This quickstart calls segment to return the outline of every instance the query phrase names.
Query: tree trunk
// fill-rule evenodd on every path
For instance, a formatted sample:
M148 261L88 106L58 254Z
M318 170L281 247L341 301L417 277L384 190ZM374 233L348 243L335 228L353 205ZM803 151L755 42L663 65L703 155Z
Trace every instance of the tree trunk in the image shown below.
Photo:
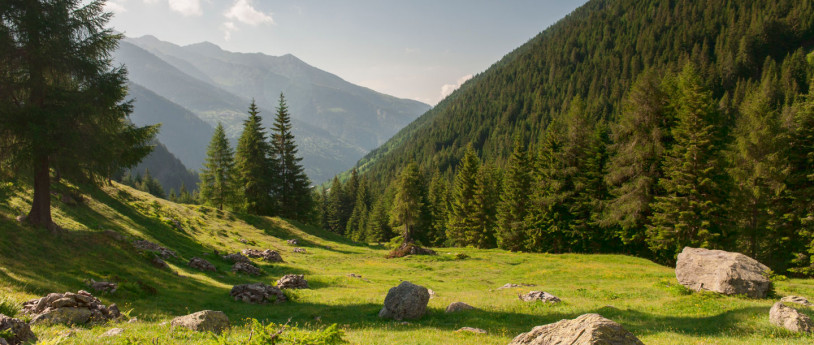
M58 232L58 227L52 222L51 211L50 179L49 172L49 162L47 156L38 155L35 159L34 194L31 209L26 219L33 225L45 227L53 232Z

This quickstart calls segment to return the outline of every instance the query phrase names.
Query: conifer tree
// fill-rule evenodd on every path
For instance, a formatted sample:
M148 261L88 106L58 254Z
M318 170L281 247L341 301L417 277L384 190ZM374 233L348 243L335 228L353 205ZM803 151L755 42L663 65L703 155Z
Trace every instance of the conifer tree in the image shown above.
M664 189L665 195L656 197L647 232L647 241L651 250L664 262L674 262L676 254L686 246L701 247L716 247L723 239L723 188L724 178L718 148L714 146L716 129L712 126L716 112L711 93L703 85L700 77L691 65L687 65L676 79L676 89L670 96L670 102L676 113L676 124L672 130L674 142L665 159L664 166L664 177L659 180L659 186Z
M270 158L271 149L266 139L265 131L262 125L262 119L259 115L259 110L253 100L249 108L249 117L244 122L243 131L239 139L235 156L235 167L239 194L243 201L242 208L251 214L264 215L274 214L274 203L272 198L273 188L273 177L277 176L275 166Z
M563 154L564 129L560 120L555 119L547 128L534 166L530 200L532 207L535 211L528 214L525 222L526 234L525 248L529 251L542 252L564 252L567 248L566 232L569 220L568 207L563 200L568 197L568 191L572 189L572 182L567 179Z
M202 203L213 205L222 210L224 205L228 205L235 201L234 190L236 186L235 179L234 154L227 140L224 129L221 123L218 123L208 148L206 161L200 175L199 192Z
M390 216L389 218L390 203L387 196L388 192L387 192L374 202L370 214L368 221L366 235L366 241L380 243L389 240L393 235L393 231L390 225Z
M435 246L439 246L443 245L446 239L446 235L448 220L449 198L449 194L447 182L436 169L431 179L428 190L428 199L427 203L430 220L427 233L428 245Z
M354 207L346 227L346 233L353 241L365 241L368 218L370 210L370 197L368 193L368 189L367 184L364 179L361 179L356 190L357 190Z
M297 155L298 151L292 132L292 128L290 116L283 94L281 92L275 120L272 130L271 158L275 166L275 178L272 182L276 213L282 217L304 221L309 218L313 207L313 200L311 199L310 182L300 162L302 158Z
M460 246L475 245L468 240L473 236L468 236L467 232L474 231L478 228L477 220L474 218L478 210L475 200L476 187L480 162L472 146L469 144L462 160L458 165L452 193L452 198L451 207L449 215L449 224L447 230L447 238L453 245Z
M409 244L414 242L414 238L421 229L417 228L421 223L422 211L425 207L424 182L420 172L416 163L411 163L406 166L400 175L396 185L396 194L391 207L391 224L394 228L398 227L402 227L401 235L402 235L403 244Z
M476 227L468 229L465 234L466 242L471 245L477 248L494 248L496 245L497 207L499 202L500 194L501 179L499 171L490 164L484 164L479 169L476 177L474 195L475 213L470 216Z
M794 249L795 259L793 272L810 275L814 274L814 85L810 85L808 95L794 108L797 108L792 119L792 130L791 142L789 146L789 161L791 166L787 183L793 197L792 208L793 206L792 217L793 225L800 227L793 241L799 245Z
M501 199L498 210L498 221L499 229L497 233L497 241L498 247L513 251L524 249L525 232L524 221L530 210L530 200L529 193L531 186L531 164L525 144L516 136L514 143L513 153L510 157L506 171Z
M344 215L343 211L344 207L345 195L342 184L337 177L334 177L326 201L327 205L326 209L328 230L341 235L345 235L346 225L346 221L343 220Z

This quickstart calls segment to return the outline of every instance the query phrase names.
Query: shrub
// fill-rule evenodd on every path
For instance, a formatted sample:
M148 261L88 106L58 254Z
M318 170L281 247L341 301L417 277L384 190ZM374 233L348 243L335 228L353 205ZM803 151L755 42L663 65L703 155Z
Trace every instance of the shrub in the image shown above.
M0 313L10 317L15 317L20 311L21 307L16 301L12 300L6 296L2 296L0 299Z

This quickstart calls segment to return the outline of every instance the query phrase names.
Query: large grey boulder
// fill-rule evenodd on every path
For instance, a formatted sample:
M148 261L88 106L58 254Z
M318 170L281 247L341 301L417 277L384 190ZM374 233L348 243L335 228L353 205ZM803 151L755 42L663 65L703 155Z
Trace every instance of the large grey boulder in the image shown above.
M707 290L727 295L744 294L753 298L765 298L772 285L766 274L770 268L745 255L739 253L697 248L685 247L682 252L678 255L676 269L676 276L679 283L688 288L696 291Z
M21 320L7 316L3 314L0 314L0 333L10 332L10 338L5 339L6 342L11 345L16 345L36 340L36 335L31 330L28 324ZM5 338L0 338L1 341Z
M529 332L521 334L514 338L509 345L545 345L554 344L587 345L603 344L612 345L643 345L643 343L631 333L615 322L596 314L585 314L571 320L564 320L554 323L535 327Z
M295 274L287 274L281 278L277 281L276 286L281 289L309 289L308 283L302 274L299 275Z
M421 317L425 314L427 305L430 298L427 288L404 281L397 286L390 289L384 301L384 305L379 314L380 318L389 318L397 320L410 319L416 319Z
M209 331L214 332L219 332L229 327L229 319L224 313L220 311L204 310L184 316L176 317L171 322L172 327L182 327L199 332Z
M808 316L797 311L796 309L786 306L781 302L776 302L770 310L770 314L769 317L772 324L782 327L794 332L809 333L814 329L814 324Z

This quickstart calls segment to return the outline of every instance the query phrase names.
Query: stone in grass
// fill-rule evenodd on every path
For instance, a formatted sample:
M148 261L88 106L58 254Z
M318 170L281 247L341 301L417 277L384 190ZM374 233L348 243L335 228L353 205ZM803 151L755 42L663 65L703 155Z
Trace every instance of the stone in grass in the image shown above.
M561 302L559 298L547 292L541 291L532 291L524 295L518 295L519 299L526 302L541 301L546 303L555 304Z
M234 286L230 292L230 296L234 298L235 301L242 301L246 303L257 304L264 304L269 302L276 303L281 303L286 301L287 299L280 288L273 286L260 283L255 283L253 284L243 284Z
M514 338L509 345L537 345L560 344L583 345L605 344L620 345L644 345L641 341L617 323L603 317L598 314L584 314L574 319L564 320L550 324L535 327L529 332L521 334Z
M232 266L231 270L236 273L242 273L255 276L258 276L263 274L262 270L255 266L249 263L241 262L237 262Z
M783 327L791 331L801 333L810 333L814 328L814 324L810 318L806 315L801 313L795 309L784 305L783 302L776 302L770 310L769 318L771 323L778 326Z
M124 329L120 328L113 328L98 336L101 337L109 337L116 336L120 335L124 333Z
M289 245L293 245L295 246L299 244L297 243L299 243L297 239L291 239L287 240L287 242Z
M240 253L231 253L233 254L228 254L221 257L225 260L229 262L236 263L249 263L251 262L248 257L245 256Z
M198 332L220 332L229 327L229 319L224 313L220 311L205 310L187 315L174 318L170 323L174 327L183 327Z
M254 249L244 249L241 254L251 258L260 258L265 261L272 262L284 262L279 252L267 249L262 251Z
M471 310L475 309L475 308L463 302L454 302L450 304L449 304L445 311L447 313L456 312L466 310Z
M299 248L294 248L293 251L295 253L304 253L302 254L306 253L306 250L303 248L301 248L297 247Z
M690 289L697 291L705 290L728 295L743 294L753 298L765 298L772 285L766 274L770 268L753 259L740 253L698 248L685 247L678 256L675 270L677 279L680 284Z
M805 297L797 296L788 296L784 297L779 301L784 302L794 303L809 307L814 306L811 302L808 301Z
M309 289L308 282L305 280L304 275L288 274L280 278L275 285L281 289Z
M425 287L413 284L407 281L404 281L396 287L391 288L388 292L384 301L384 305L379 314L379 318L389 318L397 320L410 319L416 319L422 317L425 313L430 296L428 291Z
M471 333L481 334L485 334L489 333L486 330L478 328L468 327L463 327L455 331L457 333L465 333L463 332Z
M215 272L216 268L213 264L206 260L201 258L195 257L194 257L189 261L188 266L199 270L202 271L206 271Z
M508 289L513 288L526 287L535 286L532 284L520 284L508 283L498 288L497 290Z
M11 337L5 339L0 337L0 340L6 340L7 344L14 345L22 344L28 342L37 340L36 335L31 330L29 325L22 320L14 318L1 314L0 315L0 333L8 333Z
M32 318L31 324L42 322L60 324L84 324L90 322L104 322L110 320L118 319L121 315L118 307L113 303L109 307L102 304L100 300L94 297L86 291L81 290L76 293L67 292L63 294L57 293L51 293L44 297L28 301L23 303L23 313L30 315Z

